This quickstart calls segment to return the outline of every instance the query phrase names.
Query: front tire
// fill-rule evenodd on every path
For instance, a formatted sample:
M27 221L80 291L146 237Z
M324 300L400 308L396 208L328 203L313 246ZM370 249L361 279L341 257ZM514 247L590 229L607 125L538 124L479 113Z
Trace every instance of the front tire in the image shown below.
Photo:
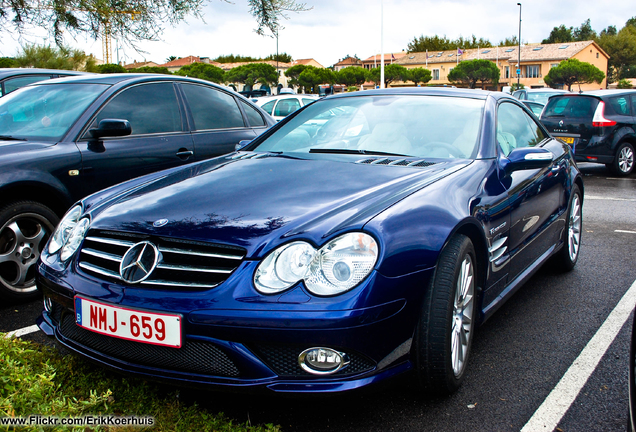
M612 170L616 175L621 176L626 176L632 173L634 169L635 157L634 146L629 143L625 142L620 144L619 143L614 161L611 166Z
M477 261L474 247L469 238L463 235L455 235L442 251L424 303L421 317L416 330L415 343L415 356L416 368L420 386L429 396L438 396L451 394L459 388L464 378L467 367L475 326L476 311Z
M36 298L39 294L35 282L35 276L36 264L45 245L59 220L58 216L49 208L39 203L30 201L21 201L0 208L0 296L16 300L28 300Z
M578 185L573 186L566 218L566 225L562 239L564 244L560 251L555 256L555 263L564 271L571 271L577 263L580 251L582 228L582 197L580 189Z

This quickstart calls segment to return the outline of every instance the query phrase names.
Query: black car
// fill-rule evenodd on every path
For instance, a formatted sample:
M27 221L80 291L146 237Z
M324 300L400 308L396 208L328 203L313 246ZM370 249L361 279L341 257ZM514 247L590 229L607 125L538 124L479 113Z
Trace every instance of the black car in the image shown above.
M136 74L114 74L110 75L91 75L44 81L20 89L0 99L0 294L14 298L23 298L38 295L34 280L35 265L46 242L61 216L75 202L86 195L138 176L231 152L239 141L252 139L276 122L261 109L241 96L209 82L182 77Z
M79 75L87 74L85 72L62 70L30 68L0 68L0 97L29 84L49 79Z
M616 175L624 176L634 172L634 149L636 145L636 90L598 90L574 94L555 95L550 98L541 115L541 121L555 137L560 138L572 147L577 161L600 163L606 164Z

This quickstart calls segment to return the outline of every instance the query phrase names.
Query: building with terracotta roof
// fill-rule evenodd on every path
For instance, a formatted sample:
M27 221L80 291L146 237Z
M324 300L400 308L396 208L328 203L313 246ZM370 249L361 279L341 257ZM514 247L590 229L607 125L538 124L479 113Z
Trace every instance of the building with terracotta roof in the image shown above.
M169 71L173 73L179 70L183 66L195 63L202 63L211 64L218 67L221 67L221 64L210 60L209 57L187 56L188 57L181 58L159 65L161 67L166 67Z
M142 67L155 67L160 66L156 63L151 61L147 61L139 62L134 61L133 63L128 64L124 64L123 67L128 70L132 69L136 69Z
M520 83L529 88L539 88L547 86L543 79L552 67L556 66L563 60L574 58L592 64L607 74L609 56L595 41L583 41L554 44L529 44L521 46L521 62L518 67L519 46L497 47L490 47L474 49L413 53L409 53L396 62L407 68L424 67L430 69L434 78L427 84L451 84L447 78L449 72L461 61L479 59L486 59L495 62L500 70L500 77L497 89L501 90L505 86L509 86L517 82L517 69L520 73ZM581 84L581 90L588 90L606 87L606 79L600 84ZM392 86L404 86L413 85L413 83L393 83Z
M315 60L316 59L310 58L312 59L304 59L292 60L291 65L292 67L300 64L301 65L313 66L319 68L325 68L320 63Z
M380 67L382 56L381 54L377 54L361 61L365 69L371 69L376 67ZM396 62L407 54L406 52L402 51L403 52L391 53L384 53L384 64L387 65Z
M359 58L349 56L344 59L341 60L337 63L332 66L335 71L339 71L347 67L362 67L362 62Z

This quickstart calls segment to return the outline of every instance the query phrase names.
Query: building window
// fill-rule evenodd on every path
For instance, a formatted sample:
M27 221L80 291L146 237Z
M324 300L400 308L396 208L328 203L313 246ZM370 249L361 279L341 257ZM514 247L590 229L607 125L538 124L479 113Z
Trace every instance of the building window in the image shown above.
M510 68L509 66L505 66L504 69L504 78L509 79L510 77Z
M526 78L539 78L540 65L527 65L526 68Z
M558 66L560 64L558 63L554 63L550 65L550 68L553 68Z
M438 69L433 69L432 72L432 80L439 80L440 78L440 70Z
M598 60L599 56L599 53L596 53L596 57Z

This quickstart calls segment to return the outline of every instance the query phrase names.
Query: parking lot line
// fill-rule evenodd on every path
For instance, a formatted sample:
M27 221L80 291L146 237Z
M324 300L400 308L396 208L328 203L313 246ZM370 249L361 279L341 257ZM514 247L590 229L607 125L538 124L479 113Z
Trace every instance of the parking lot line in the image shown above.
M584 198L586 200L602 200L619 201L636 202L636 199L624 198L617 198L601 196L589 195L585 195Z
M615 230L615 232L620 233L636 234L636 231L622 230Z
M596 333L579 355L556 386L522 429L521 432L553 431L576 398L588 379L594 371L603 356L627 320L636 303L636 280L634 282Z
M5 337L13 337L11 336L19 337L32 333L37 332L40 328L35 324L28 327L23 328L12 331L5 334Z

